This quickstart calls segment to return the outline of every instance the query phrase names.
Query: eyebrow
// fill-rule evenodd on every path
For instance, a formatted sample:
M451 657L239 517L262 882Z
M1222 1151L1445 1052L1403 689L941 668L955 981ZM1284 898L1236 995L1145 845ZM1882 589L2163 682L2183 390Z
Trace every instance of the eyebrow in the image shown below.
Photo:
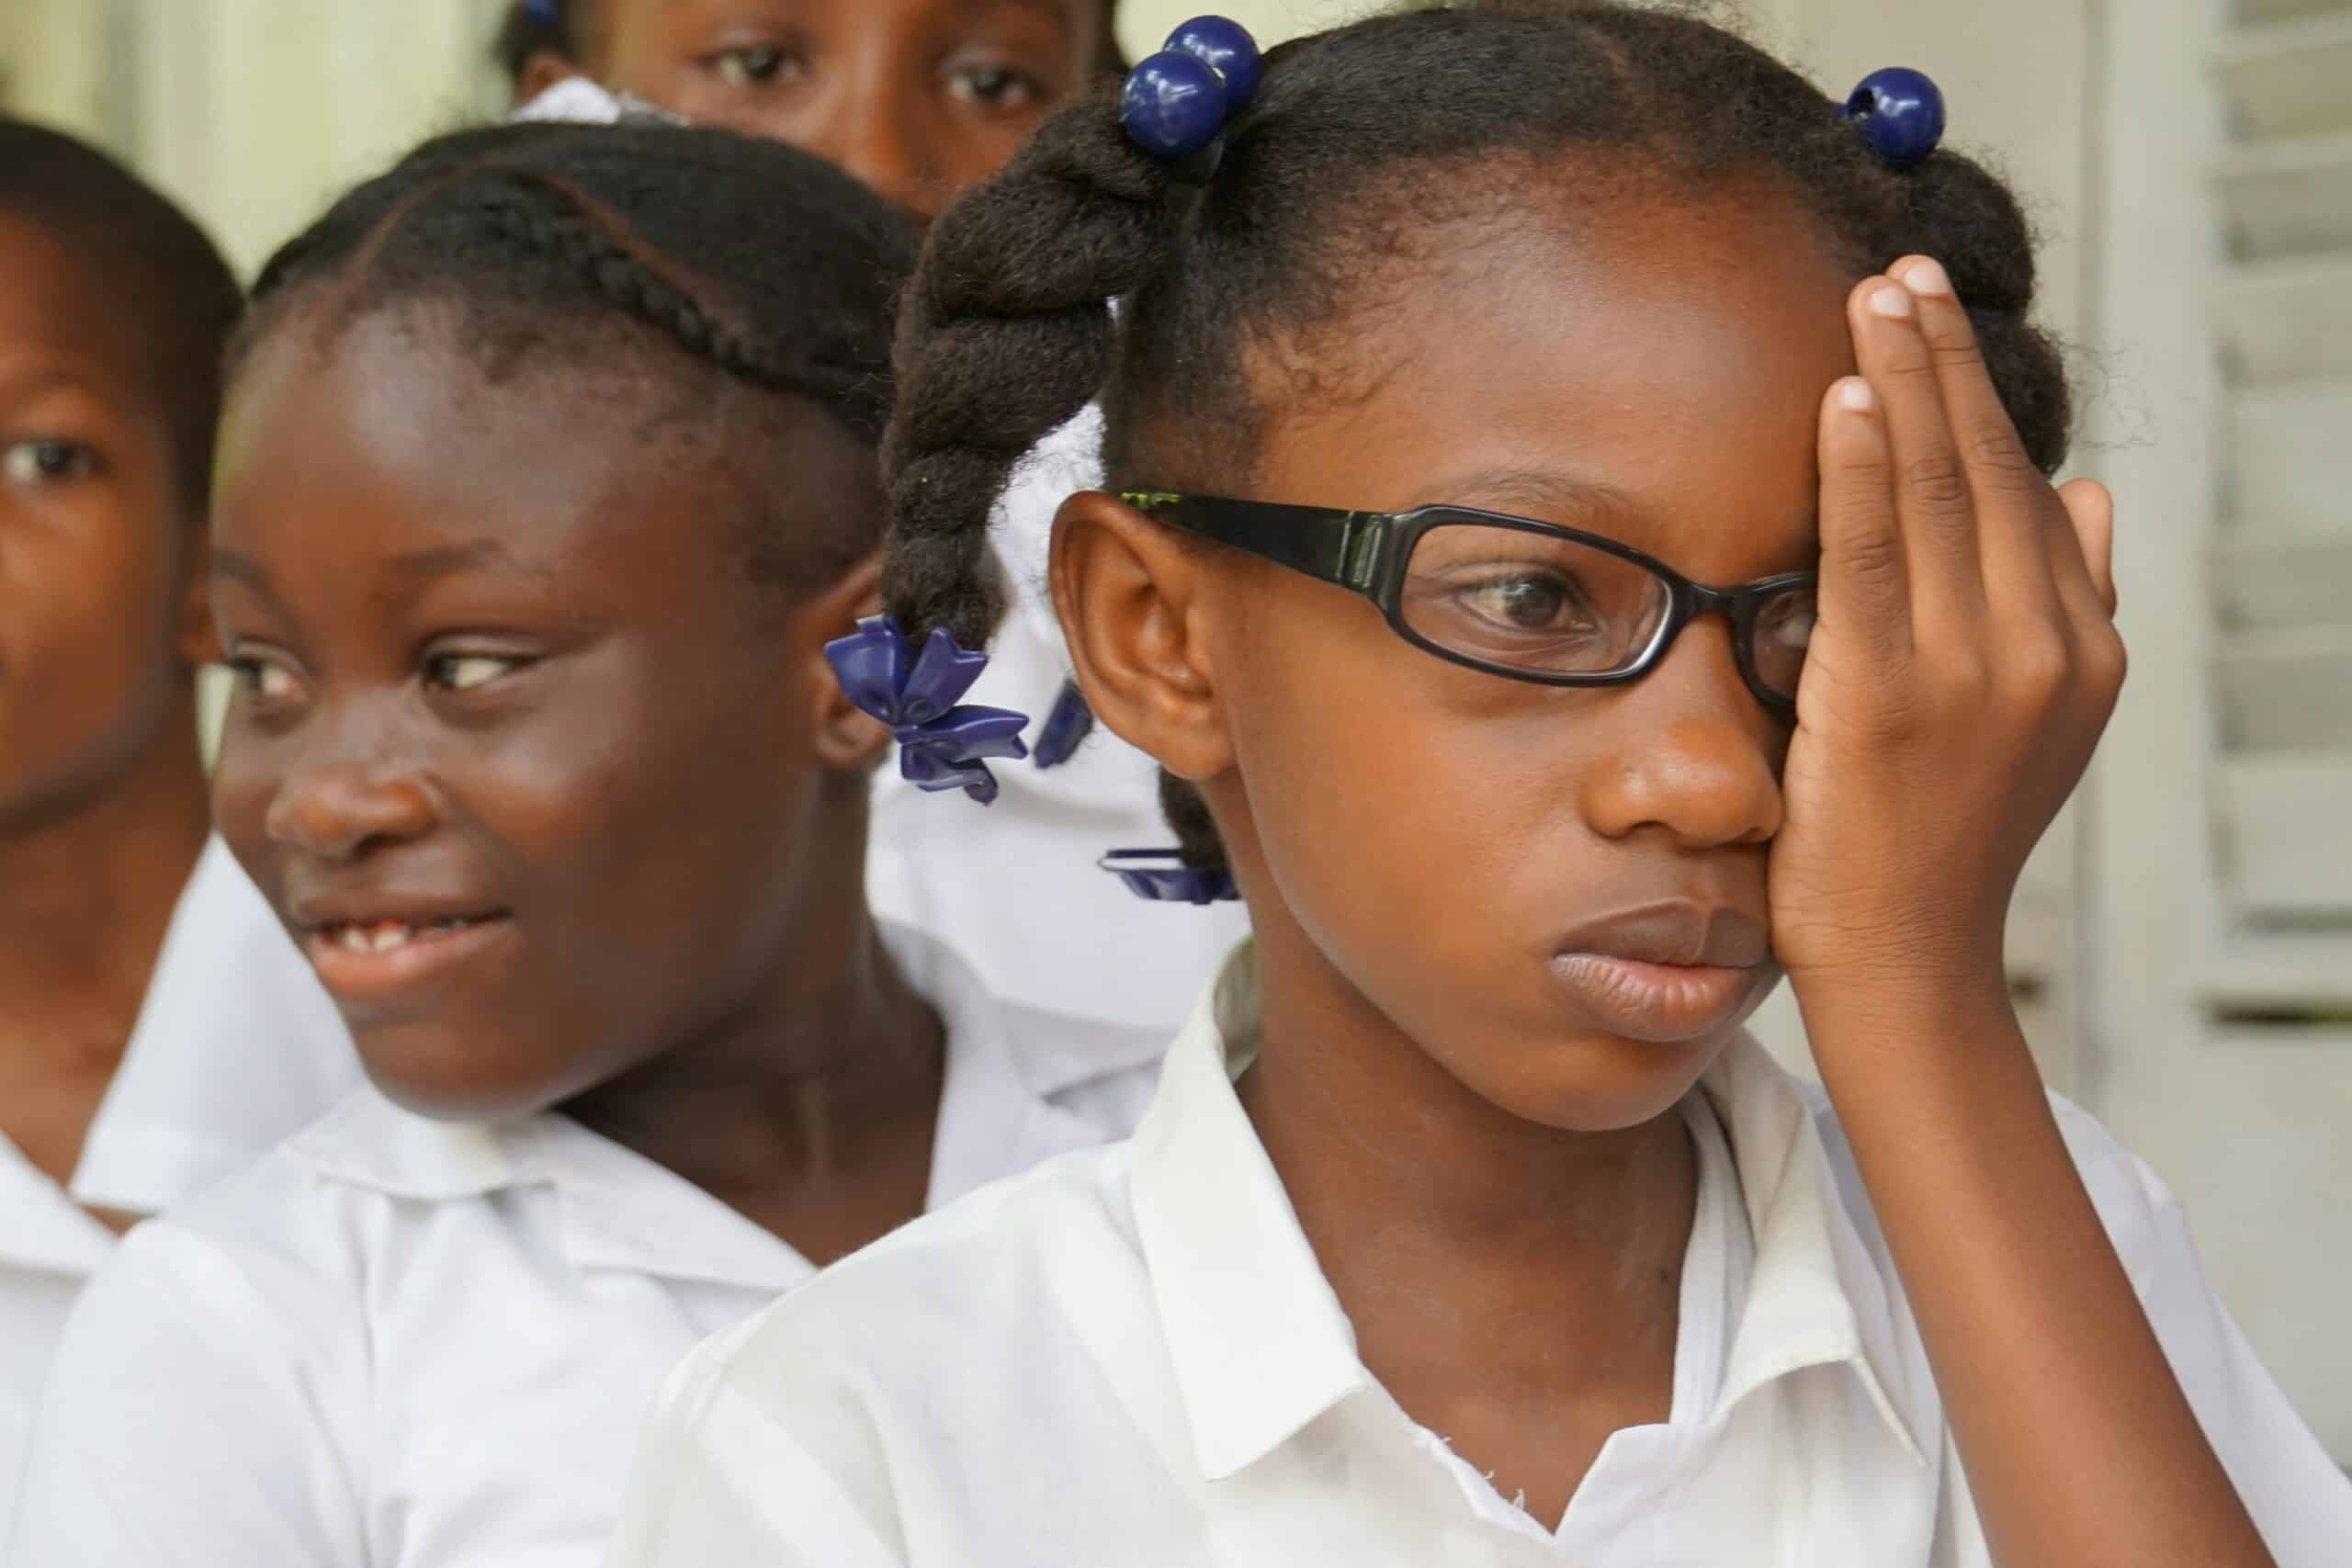
M1634 510L1631 498L1614 487L1577 478L1561 471L1538 468L1516 467L1472 470L1443 476L1432 484L1425 504L1461 503L1466 498L1477 501L1487 510L1566 508L1578 512L1623 515Z
M549 575L545 570L522 561L499 539L484 537L447 546L431 547L395 557L388 563L391 570L408 578L428 580L469 571L537 578Z

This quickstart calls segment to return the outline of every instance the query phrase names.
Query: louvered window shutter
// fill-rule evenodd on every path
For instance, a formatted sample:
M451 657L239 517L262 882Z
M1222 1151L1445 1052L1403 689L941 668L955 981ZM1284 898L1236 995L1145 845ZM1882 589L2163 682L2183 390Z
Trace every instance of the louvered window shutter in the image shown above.
M2214 318L2229 393L2211 560L2211 695L2216 747L2208 795L2222 923L2205 988L2216 1011L2251 1023L2323 1019L2352 1008L2352 0L2241 0L2215 62L2230 136L2215 186L2227 241Z

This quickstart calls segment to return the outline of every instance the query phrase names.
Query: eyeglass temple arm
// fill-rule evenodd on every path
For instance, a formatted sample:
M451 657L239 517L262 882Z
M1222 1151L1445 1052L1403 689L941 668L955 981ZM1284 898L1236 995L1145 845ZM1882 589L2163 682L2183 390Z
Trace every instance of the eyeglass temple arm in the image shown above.
M1241 502L1164 492L1123 492L1122 498L1145 514L1326 581L1366 592L1375 583L1392 520L1387 514L1349 512L1274 502Z

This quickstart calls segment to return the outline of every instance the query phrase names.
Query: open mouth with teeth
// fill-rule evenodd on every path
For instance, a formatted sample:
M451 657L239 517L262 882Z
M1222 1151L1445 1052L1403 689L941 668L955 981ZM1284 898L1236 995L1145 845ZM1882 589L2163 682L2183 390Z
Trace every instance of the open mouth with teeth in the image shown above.
M496 917L454 917L418 925L391 919L329 922L313 930L313 939L323 945L347 953L362 954L388 953L414 943L454 936Z

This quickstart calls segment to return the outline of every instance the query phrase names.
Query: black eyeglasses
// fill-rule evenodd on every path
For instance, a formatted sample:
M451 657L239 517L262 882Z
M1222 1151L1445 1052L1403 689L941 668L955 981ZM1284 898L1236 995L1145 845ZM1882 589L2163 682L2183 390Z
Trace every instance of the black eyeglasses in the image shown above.
M1737 667L1751 692L1774 709L1792 709L1815 615L1817 572L1788 573L1722 591L1695 583L1654 558L1606 537L1526 518L1445 505L1380 513L1149 491L1129 491L1121 499L1152 517L1361 594L1379 608L1392 628L1408 642L1451 662L1515 680L1558 686L1604 686L1635 682L1660 663L1681 629L1696 615L1721 613L1732 622Z

